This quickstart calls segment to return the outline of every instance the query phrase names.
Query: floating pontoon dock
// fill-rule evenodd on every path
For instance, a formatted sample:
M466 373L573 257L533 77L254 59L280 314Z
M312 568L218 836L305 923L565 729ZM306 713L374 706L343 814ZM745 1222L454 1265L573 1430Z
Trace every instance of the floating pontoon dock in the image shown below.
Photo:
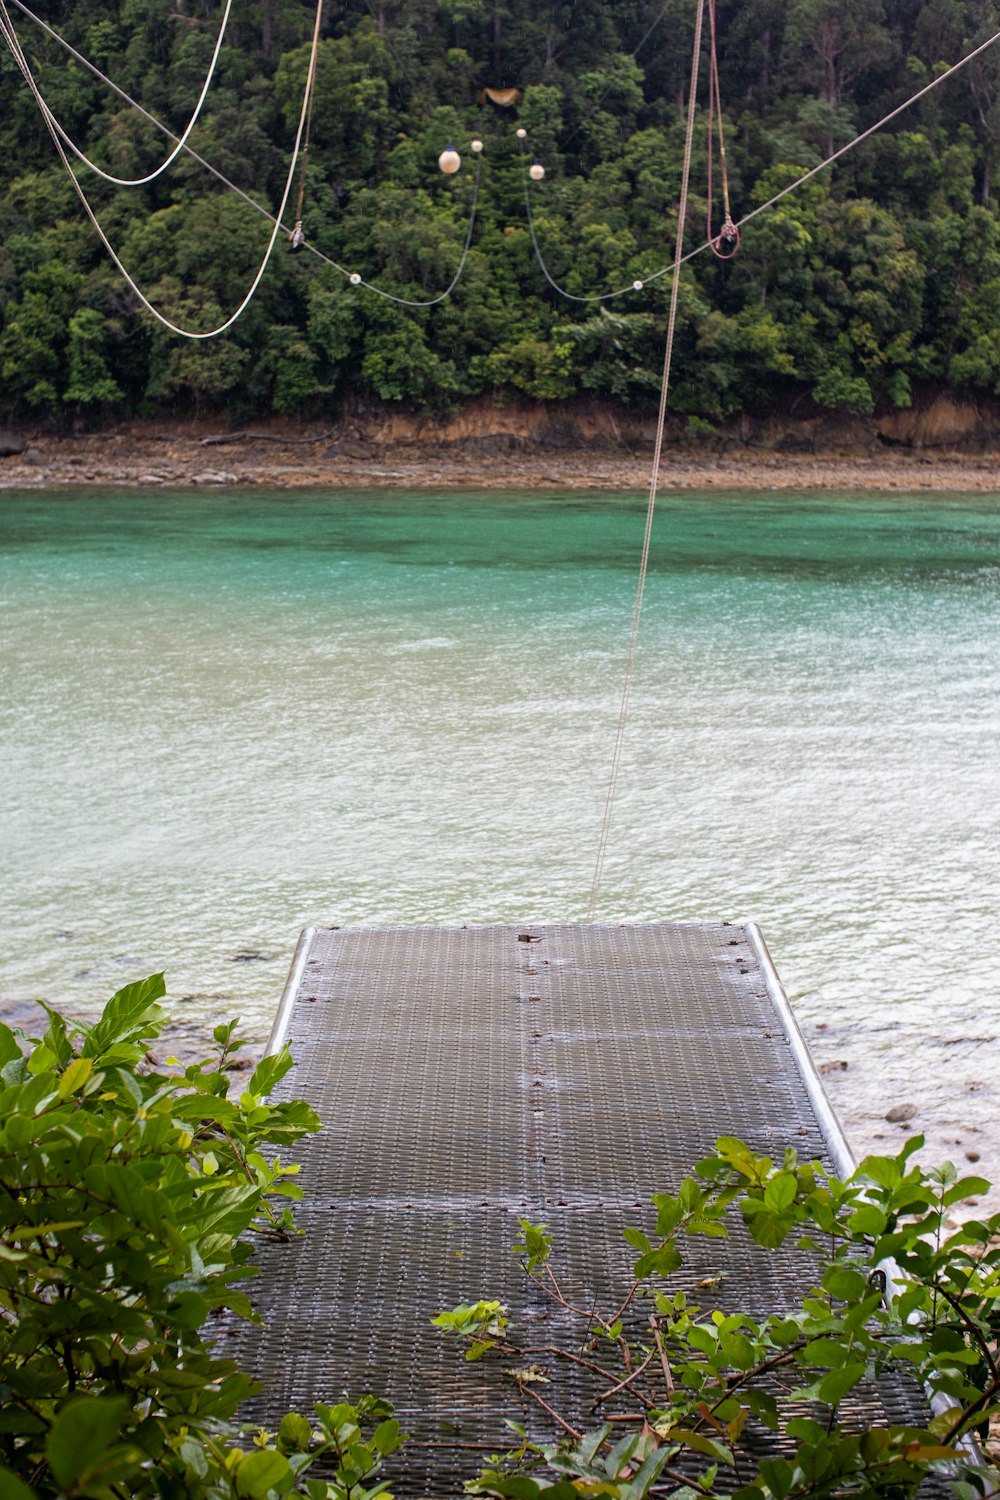
M394 1484L396 1494L460 1495L456 1452L478 1468L475 1445L506 1446L505 1418L526 1416L501 1361L467 1364L457 1343L429 1325L432 1316L459 1303L499 1297L536 1344L580 1335L557 1306L534 1290L511 1252L520 1216L550 1226L566 1282L579 1297L606 1307L627 1283L634 1254L621 1238L624 1225L649 1226L651 1193L671 1190L723 1133L740 1136L761 1154L778 1155L786 1144L844 1174L852 1157L806 1050L758 930L753 925L699 924L308 930L302 935L271 1042L290 1041L297 1065L284 1087L313 1102L325 1129L301 1147L304 1238L262 1247L254 1297L266 1317L266 1330L241 1329L234 1352L266 1385L252 1416L274 1426L284 1412L371 1391L391 1399L406 1430L425 1443L446 1437L453 1451L405 1450L406 1481ZM693 1239L674 1281L708 1309L721 1277L727 1303L761 1315L788 1308L810 1283L801 1251L760 1252L741 1231L726 1240ZM859 1420L915 1421L919 1410L903 1388L851 1394Z

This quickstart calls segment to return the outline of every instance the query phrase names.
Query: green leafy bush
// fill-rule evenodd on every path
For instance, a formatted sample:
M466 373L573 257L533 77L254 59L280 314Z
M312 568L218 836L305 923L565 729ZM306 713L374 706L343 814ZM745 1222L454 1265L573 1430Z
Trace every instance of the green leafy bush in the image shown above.
M576 1346L538 1345L518 1334L502 1302L487 1299L441 1314L432 1322L464 1343L467 1359L504 1358L506 1374L556 1437L540 1440L515 1423L518 1446L496 1457L467 1488L470 1493L523 1500L571 1500L582 1494L628 1500L662 1494L682 1500L725 1495L737 1500L798 1500L822 1496L914 1496L931 1473L947 1480L962 1500L996 1491L999 1477L968 1442L969 1435L1000 1410L1000 1214L958 1225L948 1218L952 1208L989 1187L981 1178L960 1179L952 1166L928 1173L910 1163L923 1138L915 1137L897 1157L870 1156L845 1183L823 1173L817 1163L801 1163L790 1149L777 1165L734 1138L723 1138L674 1195L654 1194L655 1224L623 1231L637 1259L614 1305L600 1312L592 1296L577 1289L573 1300L551 1265L553 1242L545 1227L521 1220L522 1237L513 1248L531 1282L580 1327ZM794 1236L808 1290L802 1301L766 1318L753 1317L726 1295L723 1277L703 1279L705 1310L669 1283L682 1264L681 1246L691 1237L727 1238L734 1215L759 1247L774 1251ZM849 1396L883 1375L901 1372L938 1396L921 1425L864 1425L842 1407ZM597 1383L584 1410L571 1407L581 1372Z
M247 1277L255 1237L294 1235L295 1168L279 1155L320 1123L304 1100L266 1101L292 1063L287 1048L259 1063L239 1097L231 1097L229 1062L238 1043L235 1022L215 1028L215 1055L168 1076L144 1067L148 1047L163 1025L161 975L116 993L95 1025L72 1024L50 1009L46 1032L35 1040L0 1023L0 1493L4 1500L110 1500L127 1496L163 1500L258 1500L300 1490L317 1500L362 1499L385 1490L376 1478L383 1457L399 1445L400 1433L387 1404L366 1397L359 1405L317 1405L315 1423L290 1413L274 1438L261 1432L245 1452L234 1419L239 1403L259 1387L230 1360L216 1357L205 1327L221 1312L257 1319L240 1283ZM333 1479L309 1479L306 1472L322 1457Z
M501 1300L487 1296L432 1319L464 1347L466 1360L502 1359L513 1387L538 1419L465 1486L468 1493L522 1500L573 1500L577 1497L772 1500L915 1496L930 1473L948 1480L959 1500L992 1493L999 1478L967 1442L1000 1408L1000 1214L956 1224L949 1215L989 1184L912 1165L917 1136L896 1157L870 1156L845 1183L788 1152L776 1163L725 1137L674 1193L655 1194L650 1222L623 1230L635 1261L612 1306L603 1309L558 1278L548 1228L523 1220L515 1251L528 1278L578 1326L578 1336L561 1347L523 1337ZM233 1361L217 1356L209 1332L216 1314L256 1318L243 1287L256 1238L294 1236L295 1170L281 1155L319 1122L304 1100L268 1101L292 1063L287 1048L261 1062L238 1097L231 1086L236 1023L216 1027L213 1056L165 1075L147 1052L163 1026L161 975L119 991L95 1025L71 1024L52 1009L38 1039L0 1024L0 1497L4 1500L278 1500L295 1493L313 1500L374 1500L391 1495L382 1465L406 1441L388 1403L372 1395L285 1415L275 1434L240 1428L237 1408L258 1387ZM800 1250L805 1297L769 1317L754 1316L729 1296L722 1275L701 1279L701 1307L676 1284L690 1238L719 1239L746 1233L766 1252L792 1241ZM880 1376L901 1370L938 1393L935 1411L918 1425L857 1423L844 1404ZM586 1410L573 1409L566 1371L597 1382Z

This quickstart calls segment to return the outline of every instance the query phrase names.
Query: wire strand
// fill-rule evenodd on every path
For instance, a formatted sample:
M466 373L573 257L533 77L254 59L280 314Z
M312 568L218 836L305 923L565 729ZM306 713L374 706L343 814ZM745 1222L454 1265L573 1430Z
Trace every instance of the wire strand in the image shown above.
M531 201L531 181L527 161L526 146L523 138L520 143L525 165L523 177L526 214L531 240L537 262L547 282L559 295L567 300L582 304L604 303L640 289L635 280L627 286L605 293L581 295L571 293L555 280L548 268L539 243Z
M301 169L296 211L296 234L300 233L305 190L311 129L318 49L314 46L310 55L307 73L306 92L309 103L306 111L304 140L301 156Z
M263 259L249 289L235 312L216 328L206 331L191 330L173 322L152 303L135 282L109 240L74 172L48 108L38 91L30 71L27 67L11 24L5 0L0 0L0 31L25 75L63 165L87 215L113 262L143 306L167 329L179 336L194 341L204 341L218 336L227 331L244 313L253 299L269 265L291 191L303 133L309 99L308 85L305 90L290 166L279 211ZM318 45L324 0L317 0L313 40L314 52Z
M224 12L209 69L193 113L182 135L174 138L177 144L160 166L144 176L133 178L123 178L108 172L95 162L78 147L50 109L49 113L62 139L79 161L108 183L121 187L136 187L146 185L162 175L186 146L187 141L194 128L206 99L216 70L231 11L233 0L226 0ZM15 53L15 60L24 59L27 67L25 55L13 27L13 23L9 23L12 35L17 44L19 55ZM44 97L39 86L38 95Z
M471 248L477 213L481 179L482 157L477 155L472 199L466 235L458 266L452 280L443 292L428 300L414 300L395 294L362 279L358 284L385 299L400 305L418 309L433 307L448 298L458 285L464 272ZM321 259L343 271L342 267L317 250L315 252Z
M645 526L629 644L625 667L622 695L604 811L588 907L588 920L593 920L599 894L620 770L625 731L632 686L647 572L665 426L679 295L684 233L691 166L703 19L705 0L698 0L692 57L687 119L670 302L658 414Z
M999 30L903 102L836 151L738 220L733 221L733 227L738 231L853 150L986 51L1000 40ZM668 265L639 277L630 285L609 292L584 296L570 293L555 280L545 262L537 236L526 175L525 180L525 199L529 229L536 258L546 280L559 295L570 301L589 304L605 302L641 289L671 273L673 266ZM685 264L713 247L713 239L709 237L686 253L680 263Z
M472 241L479 197L482 158L478 156L470 218L458 270L446 290L433 298L425 300L408 299L388 291L362 277L355 283L348 269L307 240L303 242L302 248L337 271L347 280L388 301L418 309L433 307L453 293L464 272ZM25 4L23 0L10 0L24 15L43 30L94 76L109 87L167 137L175 141L179 139L164 123L134 99ZM280 215L277 219L267 208L236 184L191 146L186 144L182 148L190 157L272 224L289 233L289 228Z
M969 53L884 116L821 162L784 187L763 203L735 222L735 227L739 230L857 147L994 45L1000 40L999 30ZM712 247L707 240L684 255L683 265ZM643 278L646 283L656 280L669 273L672 267L665 267Z

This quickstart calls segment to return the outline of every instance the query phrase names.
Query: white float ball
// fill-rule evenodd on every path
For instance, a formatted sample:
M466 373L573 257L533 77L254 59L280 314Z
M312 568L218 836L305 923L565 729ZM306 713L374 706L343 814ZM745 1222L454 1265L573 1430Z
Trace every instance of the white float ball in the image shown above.
M638 291L644 288L644 281L636 279L633 283L633 289Z
M351 284L356 285L360 284L362 279L360 273L351 273L349 279Z
M482 152L484 148L484 143L478 139L474 139L471 143L471 149L474 153L478 154Z
M518 128L516 132L516 137L520 140L526 139L527 133L526 129L522 128Z
M457 151L450 147L442 151L438 159L440 170L447 175L452 175L460 170L461 158Z
M529 175L532 180L537 182L543 180L545 175L545 168L541 163L535 162L529 169Z

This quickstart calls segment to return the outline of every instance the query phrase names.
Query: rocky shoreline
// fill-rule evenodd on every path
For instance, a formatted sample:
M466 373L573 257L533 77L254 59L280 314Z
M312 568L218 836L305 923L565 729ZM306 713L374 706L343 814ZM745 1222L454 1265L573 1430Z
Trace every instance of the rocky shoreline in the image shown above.
M501 430L435 438L421 429L396 431L392 424L373 432L349 424L332 430L275 425L222 434L199 423L168 432L132 427L109 432L72 436L34 435L0 441L0 489L123 487L139 489L222 489L226 488L432 490L444 489L645 491L650 481L653 447L642 433L621 434L621 440L558 443ZM857 445L808 452L708 441L700 444L671 442L664 451L659 482L661 491L775 491L992 492L1000 488L1000 452L886 447L860 452Z

